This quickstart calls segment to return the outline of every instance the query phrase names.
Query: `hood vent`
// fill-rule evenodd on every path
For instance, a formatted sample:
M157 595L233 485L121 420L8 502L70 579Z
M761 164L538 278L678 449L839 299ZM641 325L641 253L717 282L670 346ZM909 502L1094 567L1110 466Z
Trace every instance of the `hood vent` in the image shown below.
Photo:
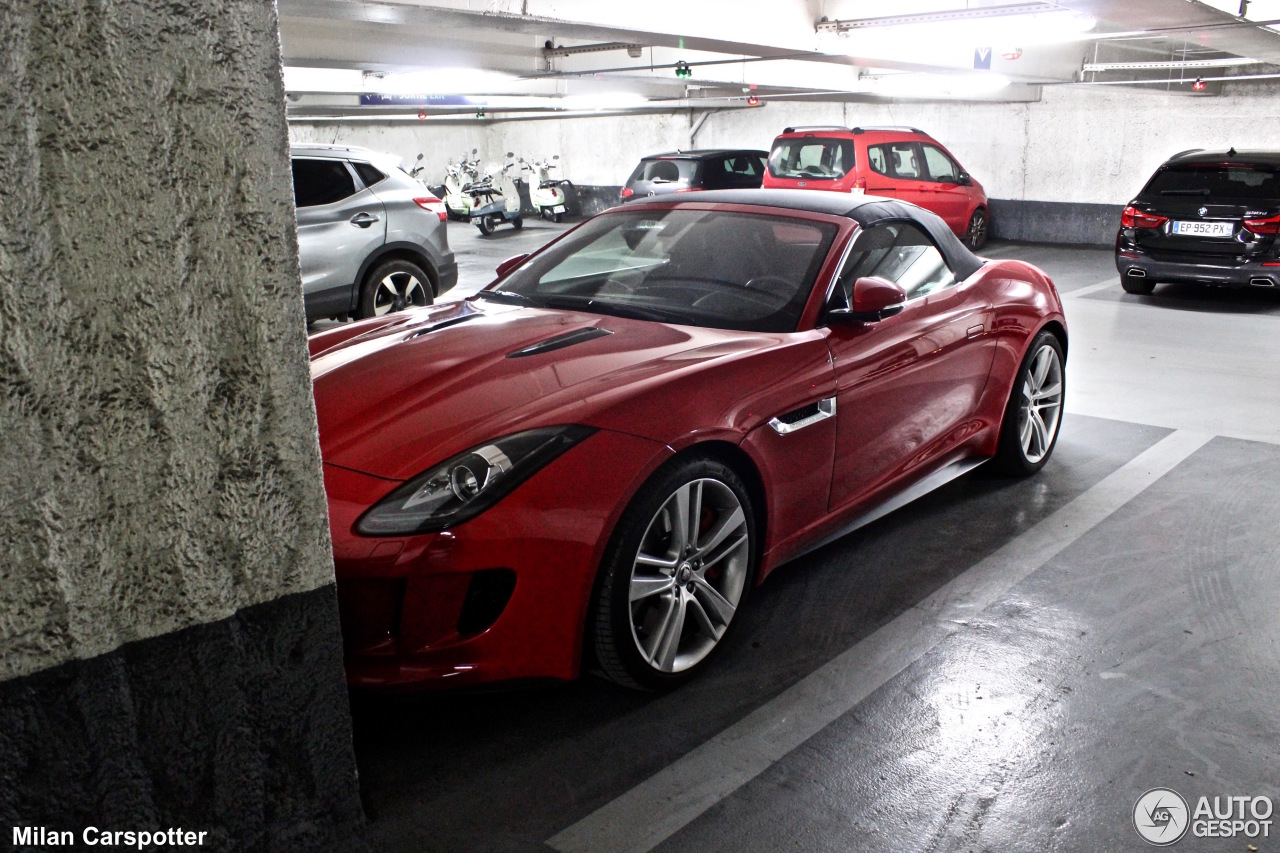
M405 340L412 340L416 338L450 326L458 324L482 315L483 312L460 310L457 314L417 327Z
M611 335L611 331L605 329L592 327L561 334L507 354L507 358L517 358L541 354L571 346L604 336Z

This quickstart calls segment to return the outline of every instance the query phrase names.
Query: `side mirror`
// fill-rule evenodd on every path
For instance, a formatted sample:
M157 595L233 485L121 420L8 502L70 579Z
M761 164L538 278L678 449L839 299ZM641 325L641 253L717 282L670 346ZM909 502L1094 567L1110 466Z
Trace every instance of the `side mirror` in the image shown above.
M478 154L478 149L474 147L471 151L472 156Z
M419 161L423 160L424 156L424 154L420 152L417 156L415 160Z
M529 257L529 253L524 253L513 256L503 261L496 266L496 271L498 278L502 278L522 263Z
M559 159L559 155L557 154L558 155L553 155L552 159L554 160L558 160Z
M514 153L510 151L509 151L504 155L508 158L510 158L514 157Z
M873 323L894 315L902 311L906 298L906 294L902 287L886 279L872 276L857 279L853 286L852 292L847 298L849 304L843 304L846 300L846 295L837 290L827 314L831 319L849 322Z
M961 171L957 176L957 183L961 185L968 186L972 184L972 178L967 172Z

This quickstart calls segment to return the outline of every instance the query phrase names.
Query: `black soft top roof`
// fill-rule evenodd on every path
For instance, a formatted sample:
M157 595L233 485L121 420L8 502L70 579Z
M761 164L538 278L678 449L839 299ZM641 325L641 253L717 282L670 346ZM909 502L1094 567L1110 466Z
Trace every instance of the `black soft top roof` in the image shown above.
M676 199L669 196L655 197L651 203L667 205L693 203L727 203L764 206L829 214L852 219L864 228L884 222L910 220L923 227L938 246L949 266L959 279L966 279L984 265L956 236L941 218L927 210L902 201L871 195L857 195L815 190L761 189L736 189L681 193ZM633 203L624 208L631 212L641 205Z

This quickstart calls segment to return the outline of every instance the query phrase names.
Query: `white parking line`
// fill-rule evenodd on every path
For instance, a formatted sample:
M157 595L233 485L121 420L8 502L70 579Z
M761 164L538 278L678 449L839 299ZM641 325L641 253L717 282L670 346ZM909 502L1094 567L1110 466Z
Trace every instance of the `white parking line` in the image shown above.
M1115 286L1119 284L1119 280L1118 276L1114 276L1092 285L1066 292L1061 294L1062 298L1080 298Z
M1174 432L883 627L724 731L629 791L547 840L547 845L563 853L647 853L850 710L1023 580L1203 446L1213 436L1181 430Z

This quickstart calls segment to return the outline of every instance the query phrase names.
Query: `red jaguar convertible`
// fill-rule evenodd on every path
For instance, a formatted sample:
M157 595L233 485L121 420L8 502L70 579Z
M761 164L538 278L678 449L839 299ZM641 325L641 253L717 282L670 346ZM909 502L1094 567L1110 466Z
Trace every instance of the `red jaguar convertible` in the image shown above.
M986 461L1018 476L1039 471L1052 452L1061 422L1067 337L1061 304L1050 278L1026 262L978 259L931 213L896 200L783 190L730 190L631 205L592 218L532 255L509 259L488 288L463 302L389 315L315 335L310 344L349 683L362 686L444 686L530 678L571 679L586 668L632 688L662 689L683 682L711 660L755 587L774 569Z

